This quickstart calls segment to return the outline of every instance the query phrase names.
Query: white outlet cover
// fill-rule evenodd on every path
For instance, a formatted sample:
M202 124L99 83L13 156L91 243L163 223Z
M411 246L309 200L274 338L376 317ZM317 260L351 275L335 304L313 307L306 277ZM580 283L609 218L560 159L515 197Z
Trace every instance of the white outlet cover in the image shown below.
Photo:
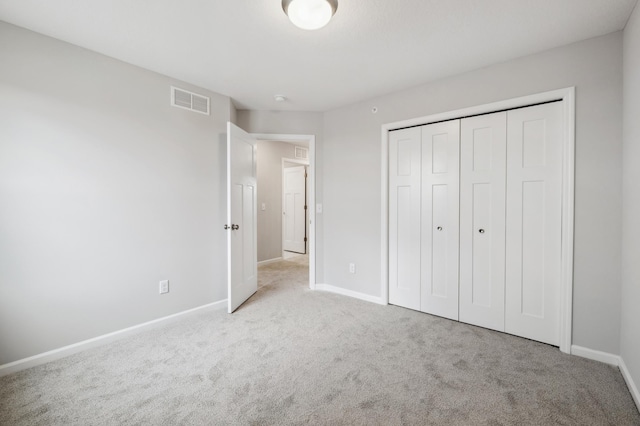
M164 280L159 282L159 293L161 294L165 294L169 292L169 280Z

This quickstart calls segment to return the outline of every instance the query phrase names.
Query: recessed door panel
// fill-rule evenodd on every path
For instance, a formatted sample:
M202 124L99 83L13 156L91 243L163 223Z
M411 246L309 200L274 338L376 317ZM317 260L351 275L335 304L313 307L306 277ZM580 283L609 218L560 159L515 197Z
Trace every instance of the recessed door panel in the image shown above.
M398 219L396 239L395 243L397 248L397 275L396 273L397 288L410 291L416 286L416 276L415 271L419 261L419 256L416 250L416 244L415 231L412 226L412 210L416 208L412 195L412 188L409 186L401 186L397 188L396 213Z
M420 310L420 258L421 254L420 237L421 222L420 215L420 143L421 133L419 128L411 128L390 132L389 151L389 303L416 310Z
M433 234L432 242L431 281L431 294L437 297L446 298L448 295L447 276L448 254L448 239L447 232L440 225ZM442 224L447 223L448 217L449 196L448 195L448 185L433 185L432 190L432 211L434 224Z
M494 128L490 127L480 127L473 129L472 135L472 141L470 144L473 150L473 166L472 170L477 172L490 171L492 162L492 145Z
M507 210L506 271L506 332L555 345L559 345L559 301L561 244L561 233L562 107L560 102L508 111Z
M246 282L257 282L257 248L255 245L254 233L258 232L255 230L256 218L256 197L255 186L250 184L243 185L242 219L240 226L245 230L242 233L243 242L242 246L244 251L243 256L243 280Z
M459 193L459 119L446 122L422 126L421 200L422 204L421 261L421 310L428 313L458 320L458 283Z
M522 124L522 145L521 149L522 155L522 168L539 167L545 167L545 161L546 143L539 143L545 140L546 128L546 121L539 119L535 120L524 121ZM515 131L518 129L512 129Z
M442 134L432 135L431 148L432 146L432 171L434 174L447 173L450 161L449 154L449 134L447 133Z
M395 146L389 148L394 149L395 153L397 167L395 169L398 177L402 176L405 177L411 177L414 167L415 159L414 157L416 148L415 146L416 142L409 138L400 138L395 142Z
M506 113L501 112L461 120L460 192L460 321L497 330L504 331L504 302L505 222Z
M472 243L472 272L471 276L472 298L471 303L475 306L491 309L492 303L493 283L492 264L492 245L491 234L488 230L491 223L492 213L492 185L489 183L478 183L472 185L473 199L472 211L473 217L473 229L478 230L471 233Z
M522 182L522 254L521 258L522 270L520 286L522 295L520 311L523 315L544 318L544 286L539 284L544 283L545 269L545 228L544 224L545 212L545 183L540 181ZM513 285L518 285L515 275Z

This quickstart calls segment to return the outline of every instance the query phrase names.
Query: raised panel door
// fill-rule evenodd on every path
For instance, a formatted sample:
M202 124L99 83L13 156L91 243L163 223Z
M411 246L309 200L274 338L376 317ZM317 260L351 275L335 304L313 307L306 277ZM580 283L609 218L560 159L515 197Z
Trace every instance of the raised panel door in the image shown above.
M460 187L460 282L459 317L460 321L504 332L505 240L505 178L506 156L506 113L500 112L461 120Z
M420 201L420 152L421 132L420 128L411 128L390 132L389 147L389 303L420 311L420 262L421 244L420 235L421 223L420 212L421 208Z
M506 288L506 332L554 345L559 345L559 304L561 241L561 214L562 106L560 101L507 112L508 134L507 161L507 191Z
M458 275L459 201L459 160L460 120L446 122L422 126L421 191L422 212L421 217L422 228L421 233L421 311L456 320L458 319Z

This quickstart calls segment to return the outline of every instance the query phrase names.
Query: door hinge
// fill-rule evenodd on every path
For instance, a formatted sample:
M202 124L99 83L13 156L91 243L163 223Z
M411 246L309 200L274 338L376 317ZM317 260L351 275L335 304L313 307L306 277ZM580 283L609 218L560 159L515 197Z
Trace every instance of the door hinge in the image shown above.
M307 237L305 237L304 240L304 242L307 242Z
M307 206L305 204L304 209L305 210L307 210Z

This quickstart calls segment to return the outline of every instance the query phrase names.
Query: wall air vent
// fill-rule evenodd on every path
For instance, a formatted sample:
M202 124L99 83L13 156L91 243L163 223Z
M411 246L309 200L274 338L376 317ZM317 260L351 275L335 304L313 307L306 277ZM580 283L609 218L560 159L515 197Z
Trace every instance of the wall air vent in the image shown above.
M196 112L208 115L210 114L210 98L182 89L171 86L171 105L175 107L186 109Z
M302 159L307 160L308 158L308 149L303 147L295 146L295 158L298 159Z

